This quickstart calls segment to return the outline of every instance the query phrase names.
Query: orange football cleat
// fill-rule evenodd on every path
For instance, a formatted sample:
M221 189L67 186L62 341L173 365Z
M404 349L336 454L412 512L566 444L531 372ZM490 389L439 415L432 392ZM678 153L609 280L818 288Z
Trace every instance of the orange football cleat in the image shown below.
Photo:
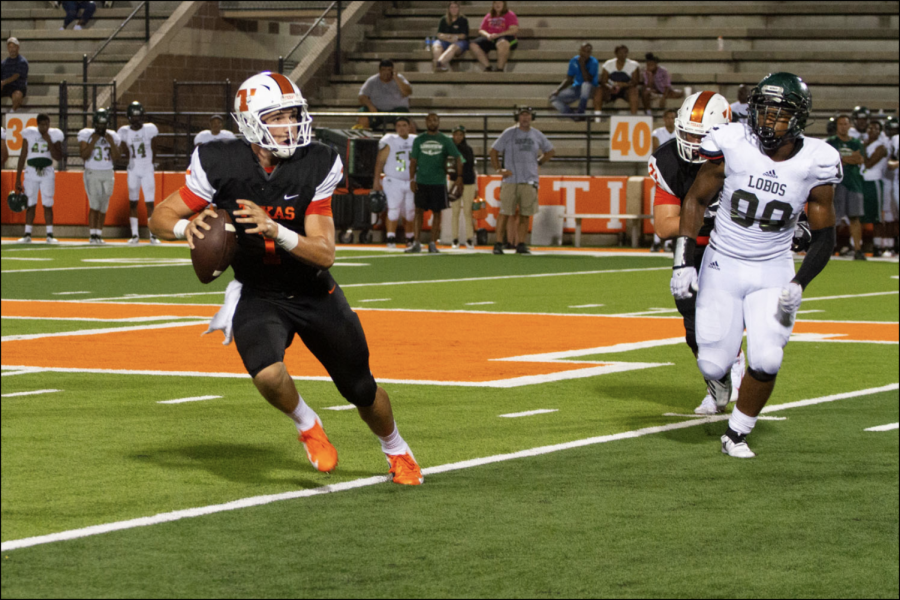
M402 455L386 455L386 456L391 467L390 472L393 476L393 482L398 484L407 485L420 485L425 481L420 468L410 451Z
M327 473L334 470L338 461L337 451L328 439L325 433L320 421L317 420L315 425L309 429L300 432L299 439L303 444L310 462L318 471Z

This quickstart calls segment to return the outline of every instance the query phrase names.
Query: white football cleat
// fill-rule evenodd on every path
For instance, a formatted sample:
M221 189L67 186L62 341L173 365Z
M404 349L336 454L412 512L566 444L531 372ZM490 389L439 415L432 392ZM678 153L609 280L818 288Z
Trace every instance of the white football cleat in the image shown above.
M161 242L155 235L151 234L150 237L150 244L153 245L161 245Z
M752 458L756 456L749 448L746 441L735 442L727 435L723 435L721 438L721 447L722 453L726 454L732 457L741 458Z
M57 244L59 243L57 239L55 238L53 234L48 234L46 237L46 243L49 244Z
M26 233L23 237L18 239L17 242L20 243L32 243L32 238L31 234Z
M731 381L732 385L731 402L736 402L738 398L740 386L745 373L744 354L742 350L741 350L736 360L731 367Z
M695 414L702 415L714 415L722 412L717 406L711 394L707 394L703 399L701 403L694 411Z
M126 243L129 245L138 245L140 242L139 236L135 235L130 238L130 240Z

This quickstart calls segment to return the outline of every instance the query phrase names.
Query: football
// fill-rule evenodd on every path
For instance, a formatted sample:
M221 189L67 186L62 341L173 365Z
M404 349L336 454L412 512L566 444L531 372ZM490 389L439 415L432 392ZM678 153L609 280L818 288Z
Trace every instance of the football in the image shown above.
M234 256L237 246L236 230L228 213L222 208L217 209L218 218L210 218L205 221L211 226L211 230L204 230L204 238L194 237L193 242L195 247L191 251L191 259L196 274L202 283L207 284L214 280L228 268Z

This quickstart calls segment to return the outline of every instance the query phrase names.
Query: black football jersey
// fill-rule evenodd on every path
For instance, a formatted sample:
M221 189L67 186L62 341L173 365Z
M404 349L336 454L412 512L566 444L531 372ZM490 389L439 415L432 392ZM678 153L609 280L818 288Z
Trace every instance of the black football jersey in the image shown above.
M234 211L240 208L239 199L250 200L265 210L273 221L301 235L305 235L304 219L307 214L331 215L330 200L333 191L341 180L343 166L337 153L328 146L315 142L298 149L291 158L282 160L270 175L260 164L249 144L241 140L225 140L198 146L194 151L186 179L186 191L182 190L182 197L191 208L200 211L208 202L225 209L235 221ZM321 294L323 288L330 288L333 281L327 271L304 263L260 234L247 234L255 225L235 222L239 245L232 263L236 279L245 285L259 289L301 293Z
M677 147L677 140L673 138L659 146L652 156L648 166L650 174L660 189L679 200L682 205L690 188L703 164L686 162L680 158ZM708 240L715 223L715 215L718 208L719 200L718 195L707 208L697 241Z

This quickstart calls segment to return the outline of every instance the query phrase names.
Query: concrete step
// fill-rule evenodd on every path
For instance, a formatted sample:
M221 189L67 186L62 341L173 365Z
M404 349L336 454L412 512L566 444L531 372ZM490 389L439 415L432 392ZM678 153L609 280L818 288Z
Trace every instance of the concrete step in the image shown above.
M39 83L38 77L45 77L49 75L59 75L70 81L80 81L82 76L82 62L30 62L28 80L29 84ZM120 64L105 62L89 64L89 77L95 79L110 80L118 73L124 63Z
M88 40L104 42L114 32L116 28L90 28L77 31L50 29L24 29L9 31L4 23L2 34L5 39L14 34L22 45L39 41L47 41L68 42ZM144 33L144 25L131 22L119 33L116 39L143 39ZM21 53L27 57L24 46Z
M7 19L4 12L3 29L8 29L14 32L20 30L42 30L47 31L58 30L64 24L64 13L57 17L46 19ZM86 28L80 31L89 31L93 29L110 30L116 29L124 19L104 18L98 19L96 17L91 19ZM157 11L156 14L151 13L150 20L151 33L171 15ZM139 13L125 28L129 28L136 24L142 29L144 25L143 13ZM69 24L68 32L78 32L72 28L75 24Z
M134 54L143 44L143 40L128 40L124 42L114 40L95 60L91 66L103 63L126 63L132 58ZM99 45L92 42L93 49L90 53L77 51L63 52L29 52L26 57L29 61L30 69L34 69L37 64L43 63L62 64L77 63L81 67L83 54L88 54L89 58ZM130 52L125 49L131 48Z
M3 20L36 19L57 20L61 22L65 16L65 11L61 8L52 8L45 2L39 3L43 6L39 8L19 8L18 5L29 4L26 2L3 2ZM117 6L112 8L98 7L91 22L108 19L120 22L129 16L137 5L137 2L116 2ZM152 1L150 5L151 18L169 14L180 3L176 2ZM134 18L143 17L143 10Z
M625 28L619 29L600 28L594 29L542 28L520 28L518 38L531 38L581 40L628 38L676 39L683 38L703 38L716 40L720 36L731 39L781 39L800 40L823 39L827 40L844 39L868 39L895 40L900 38L900 30L896 27L885 27L876 29L854 28L789 28L718 27L682 29L678 28L666 29ZM420 32L415 30L389 31L378 29L369 32L366 37L371 40L388 39L419 39L431 33L431 28Z
M607 3L568 1L556 3L517 3L513 8L517 16L545 16L566 15L580 17L586 14L595 14L611 16L626 15L736 15L802 15L847 14L847 2L838 1L828 2L736 2L725 4L710 2L663 2ZM434 2L412 2L401 8L389 8L384 13L389 16L432 17L440 18L446 11L446 7ZM897 13L897 2L853 2L853 15L892 15ZM471 19L481 19L491 8L491 2L470 2L462 7L464 13Z

